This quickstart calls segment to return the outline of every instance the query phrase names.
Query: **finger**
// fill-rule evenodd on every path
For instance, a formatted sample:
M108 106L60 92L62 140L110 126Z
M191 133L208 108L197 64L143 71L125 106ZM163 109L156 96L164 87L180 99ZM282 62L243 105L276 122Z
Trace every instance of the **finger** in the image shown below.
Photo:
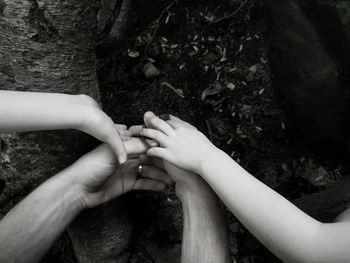
M120 136L123 137L132 137L132 133L130 131L126 130L119 130Z
M163 159L172 163L173 163L173 159L171 154L168 149L159 147L152 147L154 148L150 148L147 152L147 155L152 157L156 157L162 159Z
M119 163L122 164L126 162L127 158L127 152L123 142L119 133L118 129L115 129L115 133L112 135L108 136L108 138L106 142L109 144L116 154L118 158Z
M134 155L146 153L148 149L149 149L158 145L157 142L150 140L145 140L137 138L130 138L129 140L125 141L126 153L127 151L128 155Z
M144 128L143 130L142 128L141 135L143 136L156 141L161 145L164 146L168 145L168 139L167 135L166 135L160 131L153 129Z
M154 157L149 156L145 154L143 154L139 156L139 159L142 165L143 164L154 165L164 170L164 164L162 159Z
M119 132L123 142L127 140L129 140L130 137L132 137L132 133L128 130L126 125L122 124L118 124L114 125L116 126Z
M166 113L167 114L160 114L158 117L164 121L166 121L170 120L170 115Z
M174 131L172 127L165 121L161 119L156 116L151 112L146 112L144 115L144 121L147 127L156 129L160 131L161 131L167 135L171 135Z
M136 126L131 126L129 129L130 133L131 131L132 136L140 136L141 130L145 127L142 125L134 125Z
M119 131L123 130L127 130L127 126L123 124L115 124Z
M190 128L198 130L197 129L196 127L192 125L187 122L184 121L179 118L172 115L170 115L170 120L166 122L175 129L181 128L182 127L186 127Z
M158 191L162 191L166 189L167 187L168 186L164 183L157 180L148 179L144 178L139 178L135 183L133 190L143 190Z
M141 173L142 178L147 178L160 181L170 186L173 184L173 181L169 175L163 170L155 166L144 165L142 171L142 175Z

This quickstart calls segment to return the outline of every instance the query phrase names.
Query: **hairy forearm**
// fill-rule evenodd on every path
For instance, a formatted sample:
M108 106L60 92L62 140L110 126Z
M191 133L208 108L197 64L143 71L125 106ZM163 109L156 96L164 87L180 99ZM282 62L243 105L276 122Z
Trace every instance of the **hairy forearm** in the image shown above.
M83 209L82 198L80 197L78 188L74 188L70 178L74 178L74 172L69 168L47 181L33 192L6 215L0 223L0 262L38 262L45 254L70 223L78 214Z
M184 224L182 250L182 263L199 262L205 263L224 262L222 263L229 262L229 256L227 232L224 213L223 212L220 204L215 194L204 181L203 181L198 184L192 184L190 189L187 190L177 189L177 193L182 203L184 214Z
M347 248L350 241L350 235L343 235L341 229L344 231L349 231L349 225L341 225L332 224L327 227L304 213L287 200L252 176L221 151L217 151L211 156L210 161L204 163L201 169L201 175L211 186L235 215L262 243L283 260L289 262L343 262L344 255L348 260L350 256Z
M78 128L86 114L83 114L84 108L84 96L77 96L65 94L40 93L30 92L20 92L0 90L0 132L15 132L41 130L45 130Z

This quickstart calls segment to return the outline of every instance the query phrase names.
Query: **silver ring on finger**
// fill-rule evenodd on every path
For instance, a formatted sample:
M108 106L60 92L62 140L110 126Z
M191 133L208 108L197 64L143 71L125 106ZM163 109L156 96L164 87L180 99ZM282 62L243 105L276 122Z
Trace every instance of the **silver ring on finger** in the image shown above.
M138 178L142 177L143 167L143 166L144 165L140 164L137 169L137 178Z

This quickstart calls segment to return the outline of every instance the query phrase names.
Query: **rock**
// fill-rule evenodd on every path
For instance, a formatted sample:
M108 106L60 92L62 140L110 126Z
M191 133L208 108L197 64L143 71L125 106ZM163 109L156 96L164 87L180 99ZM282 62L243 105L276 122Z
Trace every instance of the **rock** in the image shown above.
M157 67L156 68L152 62L148 62L144 65L143 70L143 72L146 78L148 78L148 79L160 76L161 74L160 70Z

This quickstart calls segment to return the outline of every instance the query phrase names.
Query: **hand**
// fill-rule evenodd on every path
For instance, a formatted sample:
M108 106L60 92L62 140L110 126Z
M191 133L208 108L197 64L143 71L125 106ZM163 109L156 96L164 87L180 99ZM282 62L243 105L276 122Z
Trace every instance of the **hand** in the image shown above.
M134 135L140 135L149 138L158 142L161 147L153 147L147 151L147 155L163 159L171 163L176 166L192 172L199 174L201 169L202 164L206 161L213 151L218 150L204 135L191 125L171 115L169 121L165 121L157 117L151 112L147 112L144 116L145 125L149 128L141 128L138 126L130 127L129 131Z
M115 125L113 121L107 114L103 112L98 103L90 97L86 95L77 95L78 103L82 106L83 110L83 115L81 123L77 128L79 130L89 134L93 136L103 142L108 144L113 150L116 154L120 164L124 163L127 159L126 149L122 141L127 139L131 135L126 126L124 125Z
M83 207L88 208L94 207L117 197L132 190L147 190L160 191L165 189L168 185L172 184L171 178L167 175L165 171L157 167L145 164L138 159L129 159L124 165L120 165L116 159L112 150L108 145L103 144L81 158L73 165L72 169L76 175L73 179L73 183L77 184L81 192ZM131 139L125 142L125 144L128 154L133 155L144 153L150 146L148 142L137 139ZM137 172L139 164L143 164L142 177L138 178Z
M155 165L161 169L164 169L175 183L175 187L177 196L181 199L184 194L189 193L197 193L201 191L207 190L208 187L203 179L199 176L193 173L180 168L162 159L145 155L141 155L140 158L141 162Z

